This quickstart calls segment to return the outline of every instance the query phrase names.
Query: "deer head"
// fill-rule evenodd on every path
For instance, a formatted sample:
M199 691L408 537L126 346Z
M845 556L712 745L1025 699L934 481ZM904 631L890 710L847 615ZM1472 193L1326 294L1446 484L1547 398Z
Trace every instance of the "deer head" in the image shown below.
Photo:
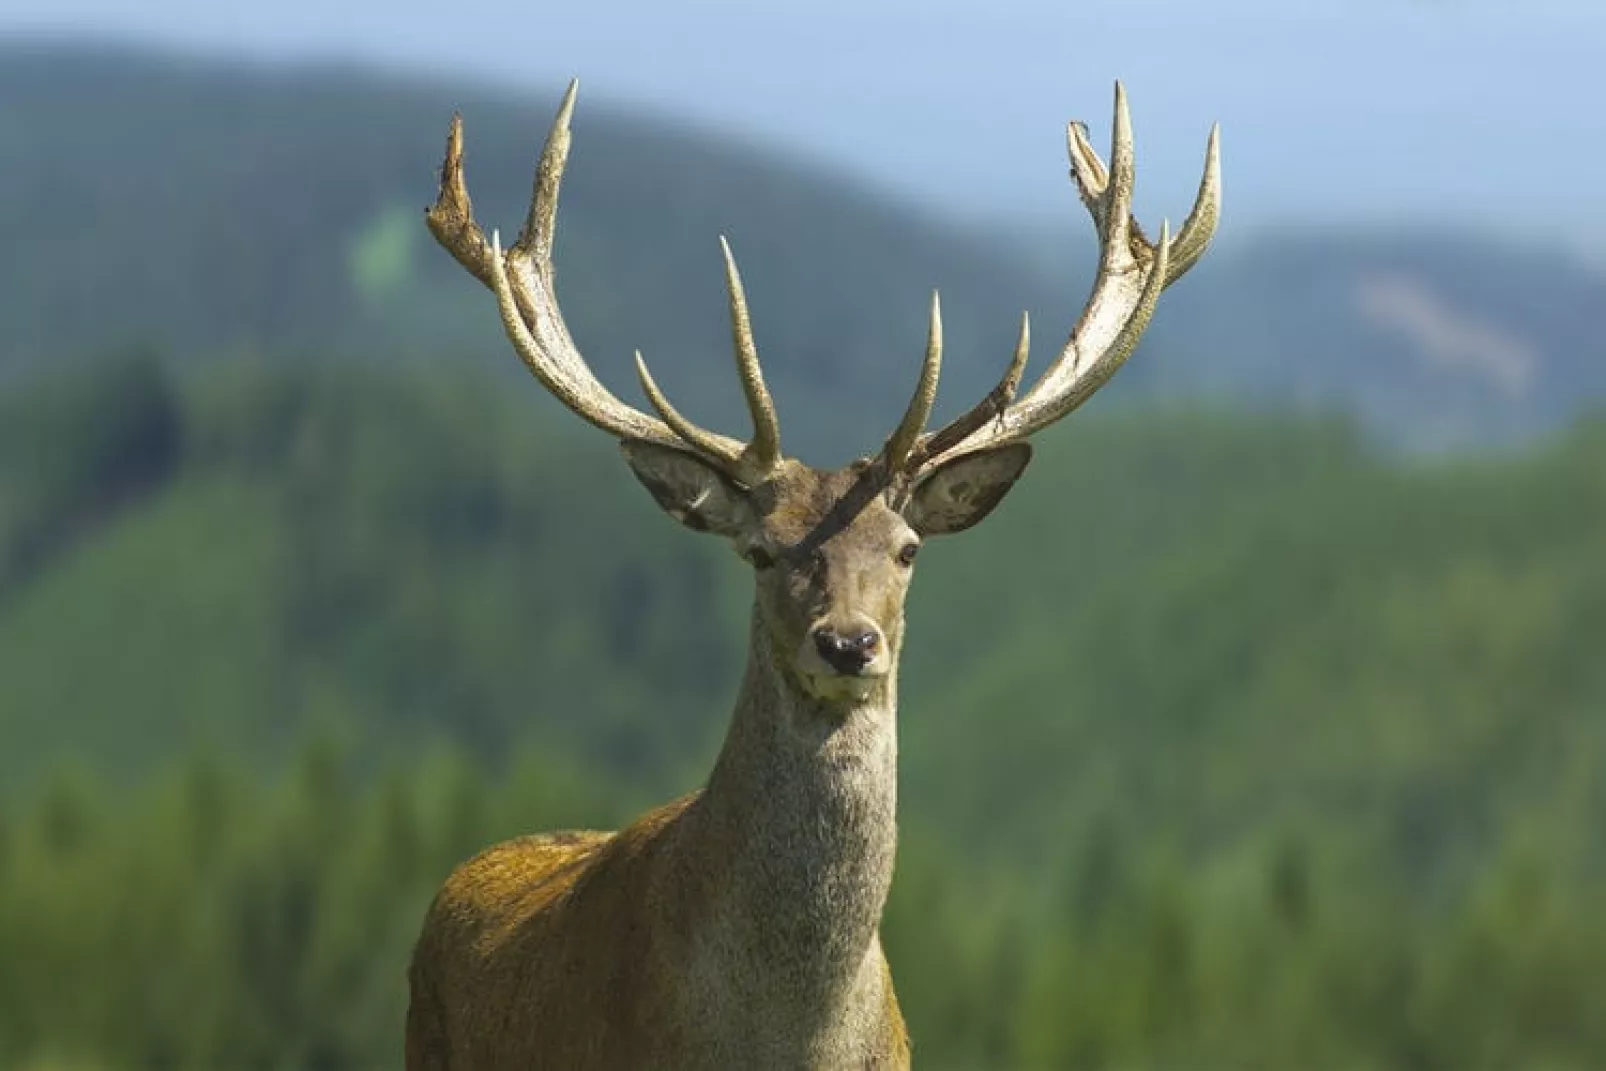
M933 294L925 361L907 411L880 450L840 470L820 470L783 456L776 412L762 375L740 276L728 244L721 238L737 368L753 424L753 436L744 443L698 427L670 405L637 352L638 378L656 417L621 402L596 379L568 333L555 293L552 254L558 193L570 143L570 123L577 86L571 83L545 144L524 229L507 251L477 225L463 178L461 120L453 118L437 199L426 215L431 231L462 265L494 291L507 337L535 377L577 415L620 440L630 468L663 509L687 527L723 537L755 569L758 621L773 664L798 692L829 708L863 702L884 686L896 669L903 632L903 603L922 540L967 529L991 513L1024 470L1031 456L1028 437L1076 409L1110 378L1135 348L1165 287L1183 275L1205 251L1219 215L1218 138L1211 132L1204 174L1193 209L1175 238L1165 225L1152 243L1130 215L1134 175L1133 146L1125 94L1117 83L1112 151L1108 167L1093 149L1081 124L1068 127L1071 173L1097 229L1101 253L1094 289L1066 344L1034 386L1017 400L1029 348L1029 324L1023 315L1014 356L998 385L974 407L940 430L926 431L937 388L942 352L940 305Z

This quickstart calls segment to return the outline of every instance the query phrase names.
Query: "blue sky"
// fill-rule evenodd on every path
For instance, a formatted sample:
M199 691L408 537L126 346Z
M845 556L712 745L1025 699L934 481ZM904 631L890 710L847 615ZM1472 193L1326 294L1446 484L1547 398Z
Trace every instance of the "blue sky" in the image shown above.
M1229 213L1253 229L1288 221L1458 224L1606 246L1606 87L1606 5L1556 1L1525 4L1436 0L1312 4L1052 3L1042 0L739 3L734 0L544 2L540 1L286 0L245 6L198 0L8 0L0 10L0 35L83 33L273 58L343 57L394 68L433 70L551 96L571 73L583 77L583 98L642 102L856 170L884 187L942 208L984 217L1072 211L1064 179L1062 126L1069 117L1092 120L1099 141L1107 134L1110 82L1119 75L1131 91L1139 141L1140 210L1152 217L1186 211L1210 121L1223 122Z

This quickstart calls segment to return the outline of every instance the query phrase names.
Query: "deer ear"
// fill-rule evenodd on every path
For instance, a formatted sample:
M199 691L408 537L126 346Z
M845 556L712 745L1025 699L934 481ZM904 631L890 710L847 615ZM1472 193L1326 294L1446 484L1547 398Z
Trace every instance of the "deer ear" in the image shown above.
M939 466L920 480L913 490L904 512L906 521L921 535L939 535L962 531L984 519L1002 500L1026 467L1032 456L1030 444L1021 442L961 456Z
M737 535L751 521L751 510L746 494L715 468L694 455L674 448L637 440L624 440L621 445L630 469L668 514L691 529L729 536Z

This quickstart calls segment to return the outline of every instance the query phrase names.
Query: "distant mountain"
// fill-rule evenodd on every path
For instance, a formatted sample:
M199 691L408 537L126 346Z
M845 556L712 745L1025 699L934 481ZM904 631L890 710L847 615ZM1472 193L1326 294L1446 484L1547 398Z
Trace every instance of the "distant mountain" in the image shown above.
M481 220L512 233L521 221L535 157L561 90L519 103L477 89L320 67L242 66L126 50L0 45L0 376L143 346L182 359L265 353L392 361L478 359L522 377L497 329L490 298L431 243L419 217L432 196L445 125L454 108L466 116L469 180ZM748 280L758 336L792 451L830 463L872 447L905 401L920 356L928 289L942 288L948 339L942 410L952 411L985 390L1008 353L1020 308L1033 311L1038 370L1066 333L1085 292L1093 258L1086 218L1067 189L1063 214L1046 224L984 231L918 212L850 178L657 115L588 102L582 93L559 227L559 282L572 329L604 379L627 398L638 398L629 356L639 346L682 407L718 428L746 428L730 363L715 235L729 234ZM1389 441L1421 450L1507 443L1554 427L1606 396L1606 343L1594 315L1606 302L1606 276L1558 250L1434 233L1317 231L1256 236L1235 232L1230 186L1223 245L1165 299L1142 353L1115 383L1111 397L1189 397L1345 412Z
M321 68L254 67L115 50L10 44L0 54L0 373L138 345L185 357L266 352L439 360L472 353L515 371L488 295L436 247L422 224L422 210L432 198L448 121L455 108L465 116L468 176L481 221L512 234L522 221L535 161L562 87L525 102L490 98L484 91ZM1050 295L1016 252L881 198L853 182L648 113L623 113L582 95L559 223L558 279L571 327L605 381L638 400L630 353L639 346L682 408L716 426L746 429L730 355L717 236L729 235L747 281L758 336L791 446L819 460L843 460L877 444L912 389L922 352L929 289L943 288L949 353L947 404L958 407L1006 362L1020 309Z
M1147 370L1169 390L1204 390L1344 409L1400 443L1429 449L1510 442L1568 421L1606 397L1606 334L1600 330L1600 311L1606 308L1606 276L1590 270L1558 248L1514 246L1431 233L1289 235L1264 240L1174 294L1168 318L1156 327L1156 349L1164 356Z
M1126 391L1347 413L1387 441L1413 449L1432 450L1510 444L1562 425L1606 399L1606 336L1599 328L1599 310L1606 308L1606 275L1562 249L1433 232L1360 230L1273 234L1229 241L1167 296L1145 343L1145 357L1123 370L1119 386ZM1075 270L1075 252L1040 236L1031 238L1042 272L1062 275Z

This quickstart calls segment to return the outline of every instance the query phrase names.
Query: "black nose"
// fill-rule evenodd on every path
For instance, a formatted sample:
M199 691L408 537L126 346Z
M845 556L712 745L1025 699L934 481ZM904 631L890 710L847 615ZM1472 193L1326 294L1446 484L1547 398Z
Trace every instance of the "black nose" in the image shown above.
M829 628L819 628L813 634L816 649L824 660L839 673L846 675L857 675L874 659L879 642L877 633L869 629L844 636Z

